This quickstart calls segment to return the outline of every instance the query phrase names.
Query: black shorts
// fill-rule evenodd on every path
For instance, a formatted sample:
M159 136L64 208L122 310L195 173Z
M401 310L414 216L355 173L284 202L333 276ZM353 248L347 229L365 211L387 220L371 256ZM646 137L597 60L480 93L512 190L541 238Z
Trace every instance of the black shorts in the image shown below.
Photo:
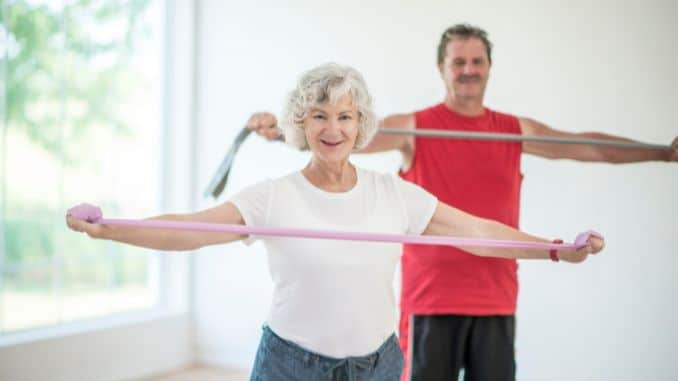
M415 381L433 381L437 380L454 381L458 380L459 370L464 368L464 381L502 381L515 380L515 353L514 349L515 329L515 316L475 316L453 315L413 315L410 320L411 328L410 346L408 359L410 372L408 380Z

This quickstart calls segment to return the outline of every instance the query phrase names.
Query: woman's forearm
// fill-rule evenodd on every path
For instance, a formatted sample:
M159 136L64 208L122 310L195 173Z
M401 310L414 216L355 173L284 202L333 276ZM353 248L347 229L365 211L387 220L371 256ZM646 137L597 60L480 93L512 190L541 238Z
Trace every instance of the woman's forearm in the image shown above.
M218 232L203 232L182 230L130 227L129 226L109 225L103 224L101 231L101 236L96 238L102 238L146 248L165 251L186 251L195 250L210 245L230 242L244 238L240 235ZM145 220L179 221L192 221L188 215L167 214L148 218Z
M533 242L551 242L546 239L524 233L507 225L489 219L483 218L467 213L443 203L439 203L430 223L424 233L430 235L442 235L475 238ZM523 248L504 248L486 247L464 246L464 250L476 255L490 257L525 259L546 259L550 257L548 250L527 250Z
M504 240L547 243L552 241L528 234L498 222L487 219L479 219L477 230L479 237ZM538 250L533 249L527 250L523 248L503 248L481 247L469 247L463 249L480 256L522 259L549 259L549 250Z

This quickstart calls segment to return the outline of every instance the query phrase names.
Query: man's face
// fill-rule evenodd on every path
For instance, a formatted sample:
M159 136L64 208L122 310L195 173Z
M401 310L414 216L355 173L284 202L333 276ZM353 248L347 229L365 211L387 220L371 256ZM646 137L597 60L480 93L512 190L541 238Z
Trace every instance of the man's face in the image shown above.
M440 72L446 86L448 93L457 99L464 100L477 100L482 101L489 74L490 65L485 46L481 39L472 37L470 38L454 38L446 44L446 55L443 62L439 67Z

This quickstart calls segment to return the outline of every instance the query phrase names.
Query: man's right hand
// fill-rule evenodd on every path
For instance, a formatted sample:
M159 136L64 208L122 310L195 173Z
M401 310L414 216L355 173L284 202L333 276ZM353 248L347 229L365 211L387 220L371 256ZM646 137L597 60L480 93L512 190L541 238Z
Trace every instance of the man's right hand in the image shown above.
M252 114L246 123L246 127L254 132L270 141L279 139L282 134L282 130L277 127L277 118L272 113L266 112L260 112Z

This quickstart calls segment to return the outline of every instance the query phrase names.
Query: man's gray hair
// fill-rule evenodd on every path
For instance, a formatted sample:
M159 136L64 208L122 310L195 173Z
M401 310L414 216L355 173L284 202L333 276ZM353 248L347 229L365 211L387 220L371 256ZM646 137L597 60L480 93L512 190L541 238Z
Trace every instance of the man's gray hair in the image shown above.
M493 45L489 39L486 31L479 27L467 24L457 24L450 27L444 31L440 39L437 51L437 64L441 65L444 61L446 54L446 48L448 43L452 40L456 38L462 39L477 38L481 40L485 47L488 61L491 65L492 61L492 51Z
M311 108L328 103L333 104L347 94L351 96L352 102L359 112L359 128L354 150L364 148L372 139L378 128L376 116L373 110L373 101L362 75L354 68L333 63L327 63L314 68L302 74L295 89L290 93L281 118L281 126L284 132L287 143L301 150L309 150L302 124Z

